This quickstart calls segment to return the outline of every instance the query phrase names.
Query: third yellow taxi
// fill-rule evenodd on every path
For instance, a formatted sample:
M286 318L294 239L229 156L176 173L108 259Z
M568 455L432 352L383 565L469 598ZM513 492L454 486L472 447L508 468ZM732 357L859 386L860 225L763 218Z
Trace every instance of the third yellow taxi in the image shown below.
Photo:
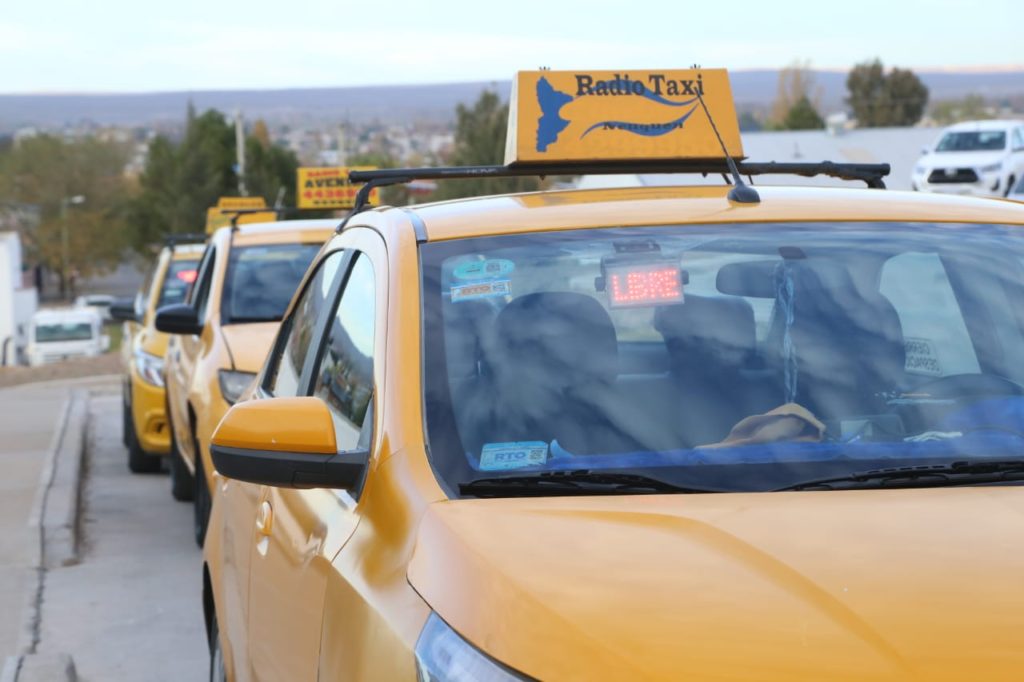
M507 166L352 173L352 180L377 184L462 177L665 172L723 174L727 184L527 193L355 212L317 257L294 298L249 397L230 408L211 439L218 483L204 556L203 590L213 680L1018 680L1024 667L1024 416L1024 207L1010 202L878 190L888 167L821 163L765 164L744 161L724 71L607 73L521 72ZM761 183L782 172L865 181L870 187L770 187Z

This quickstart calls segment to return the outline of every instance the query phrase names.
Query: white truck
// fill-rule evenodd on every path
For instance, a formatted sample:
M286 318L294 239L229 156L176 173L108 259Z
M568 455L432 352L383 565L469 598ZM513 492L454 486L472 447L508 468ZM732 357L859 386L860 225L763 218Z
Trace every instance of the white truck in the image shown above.
M38 306L37 290L28 282L22 270L21 247L19 235L16 231L0 231L0 366L19 364L24 361L26 347L29 341L31 319Z
M109 349L110 339L103 331L101 315L94 309L90 308L39 309L33 316L31 326L31 334L27 352L30 365L35 366L68 360L74 358L98 356Z

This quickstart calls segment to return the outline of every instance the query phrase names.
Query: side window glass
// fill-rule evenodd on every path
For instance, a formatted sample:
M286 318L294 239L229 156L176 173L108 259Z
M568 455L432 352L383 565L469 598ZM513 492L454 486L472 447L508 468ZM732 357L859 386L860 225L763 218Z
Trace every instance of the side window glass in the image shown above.
M316 325L328 303L329 294L344 252L337 251L322 261L317 272L309 281L290 317L282 326L281 331L285 341L273 361L274 364L267 376L265 387L273 396L292 397L304 392L299 385L304 365L311 346Z
M206 305L216 257L216 249L211 245L204 253L198 268L197 278L188 295L188 303L197 310L199 319L204 320Z
M369 446L372 431L373 359L375 324L375 291L374 270L368 257L364 254L357 256L339 302L336 314L326 329L327 340L314 377L314 394L326 402L333 417L339 452Z
M894 306L901 323L906 350L906 370L908 374L926 377L940 377L958 374L975 374L980 372L978 360L959 305L941 260L937 254L912 252L898 255L888 260L882 269L880 291Z

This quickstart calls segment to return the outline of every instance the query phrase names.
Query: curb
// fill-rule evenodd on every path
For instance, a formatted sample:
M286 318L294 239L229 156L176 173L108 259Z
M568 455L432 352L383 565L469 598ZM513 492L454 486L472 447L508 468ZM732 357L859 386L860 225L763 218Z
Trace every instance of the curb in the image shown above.
M33 574L24 613L19 640L20 655L8 658L0 675L0 682L28 682L59 681L74 682L77 678L72 657L63 653L37 654L41 631L41 611L47 570L72 564L77 561L81 473L85 450L88 413L88 391L74 388L64 404L44 466L29 522L30 527L38 530L39 538L30 570Z

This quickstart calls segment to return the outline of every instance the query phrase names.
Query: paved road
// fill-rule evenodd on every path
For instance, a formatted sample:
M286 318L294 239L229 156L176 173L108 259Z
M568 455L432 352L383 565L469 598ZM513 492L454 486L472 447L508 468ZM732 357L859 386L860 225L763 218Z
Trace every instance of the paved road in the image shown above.
M167 474L132 475L126 467L126 453L121 442L120 399L113 385L106 393L94 394L91 400L80 558L76 565L49 570L45 576L39 653L70 653L82 682L104 682L108 680L186 681L207 679L208 657L201 608L201 555L192 538L191 507L171 499Z

